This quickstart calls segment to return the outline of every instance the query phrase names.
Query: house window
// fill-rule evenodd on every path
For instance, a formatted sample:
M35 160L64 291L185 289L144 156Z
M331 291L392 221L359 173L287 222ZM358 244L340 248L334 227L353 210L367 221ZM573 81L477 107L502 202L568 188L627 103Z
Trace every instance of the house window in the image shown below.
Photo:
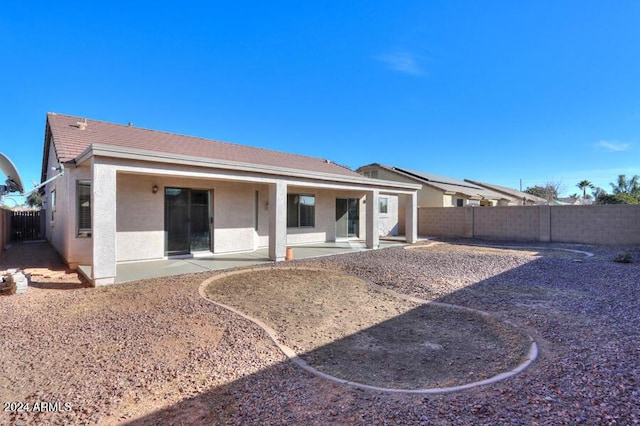
M315 196L311 195L289 194L287 197L287 227L315 227Z
M376 170L372 170L374 171L365 171L364 174L366 177L376 179L378 178L378 171Z
M88 181L78 181L76 194L77 198L77 237L91 237L92 228L91 227L91 183Z
M254 227L255 231L258 231L259 225L259 192L257 189L255 192L254 202L255 206L254 217Z
M382 198L379 198L379 213L382 214L387 214L388 212L388 198L384 197L380 197Z
M53 222L56 209L56 190L52 190L51 193L51 208L50 206L51 212L51 221Z
M459 207L463 207L464 205L464 199L460 198L456 199L456 204L457 202L456 206Z

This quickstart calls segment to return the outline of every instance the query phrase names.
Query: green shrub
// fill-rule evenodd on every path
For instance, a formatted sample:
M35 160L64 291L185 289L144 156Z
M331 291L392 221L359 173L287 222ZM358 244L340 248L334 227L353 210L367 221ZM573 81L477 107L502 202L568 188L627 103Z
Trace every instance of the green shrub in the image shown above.
M632 254L627 251L626 251L622 253L618 253L614 258L613 261L619 263L632 263L633 259L632 258Z

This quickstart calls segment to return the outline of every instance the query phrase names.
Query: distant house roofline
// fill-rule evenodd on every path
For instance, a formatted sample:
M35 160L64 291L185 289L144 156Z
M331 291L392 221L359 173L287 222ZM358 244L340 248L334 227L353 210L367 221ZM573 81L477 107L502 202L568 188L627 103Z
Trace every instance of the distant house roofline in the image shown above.
M485 199L510 201L512 200L500 193L457 179L431 174L424 173L398 167L385 165L378 163L372 163L358 168L356 172L360 172L365 169L378 167L413 180L429 187L440 191L447 195L459 195L474 200L480 200Z
M476 185L485 187L497 192L500 192L517 199L524 199L529 200L539 204L547 204L548 200L525 192L510 188L499 185L481 182L469 179L464 179L471 183Z

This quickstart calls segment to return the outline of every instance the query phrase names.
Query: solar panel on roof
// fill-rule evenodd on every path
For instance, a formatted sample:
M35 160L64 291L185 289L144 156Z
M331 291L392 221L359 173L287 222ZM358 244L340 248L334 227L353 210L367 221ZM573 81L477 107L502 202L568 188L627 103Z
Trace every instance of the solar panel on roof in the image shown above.
M446 177L433 174L416 171L408 169L396 168L401 171L415 176L431 182L445 184L453 185L476 189L482 189L469 183L462 180L451 178Z

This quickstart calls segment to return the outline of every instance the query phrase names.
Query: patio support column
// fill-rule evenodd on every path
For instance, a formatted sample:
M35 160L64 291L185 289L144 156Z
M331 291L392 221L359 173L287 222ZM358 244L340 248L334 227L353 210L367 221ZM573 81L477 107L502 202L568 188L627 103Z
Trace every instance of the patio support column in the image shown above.
M116 271L116 171L113 166L97 163L95 159L92 165L91 200L92 234L93 251L92 258L92 279L95 286L109 285L115 283Z
M285 260L287 239L287 183L278 181L274 184L269 184L269 259L275 261L281 261Z
M405 234L407 243L412 244L417 242L418 226L417 191L405 196Z
M366 244L367 248L372 249L377 248L379 244L379 191L376 189L366 193Z

